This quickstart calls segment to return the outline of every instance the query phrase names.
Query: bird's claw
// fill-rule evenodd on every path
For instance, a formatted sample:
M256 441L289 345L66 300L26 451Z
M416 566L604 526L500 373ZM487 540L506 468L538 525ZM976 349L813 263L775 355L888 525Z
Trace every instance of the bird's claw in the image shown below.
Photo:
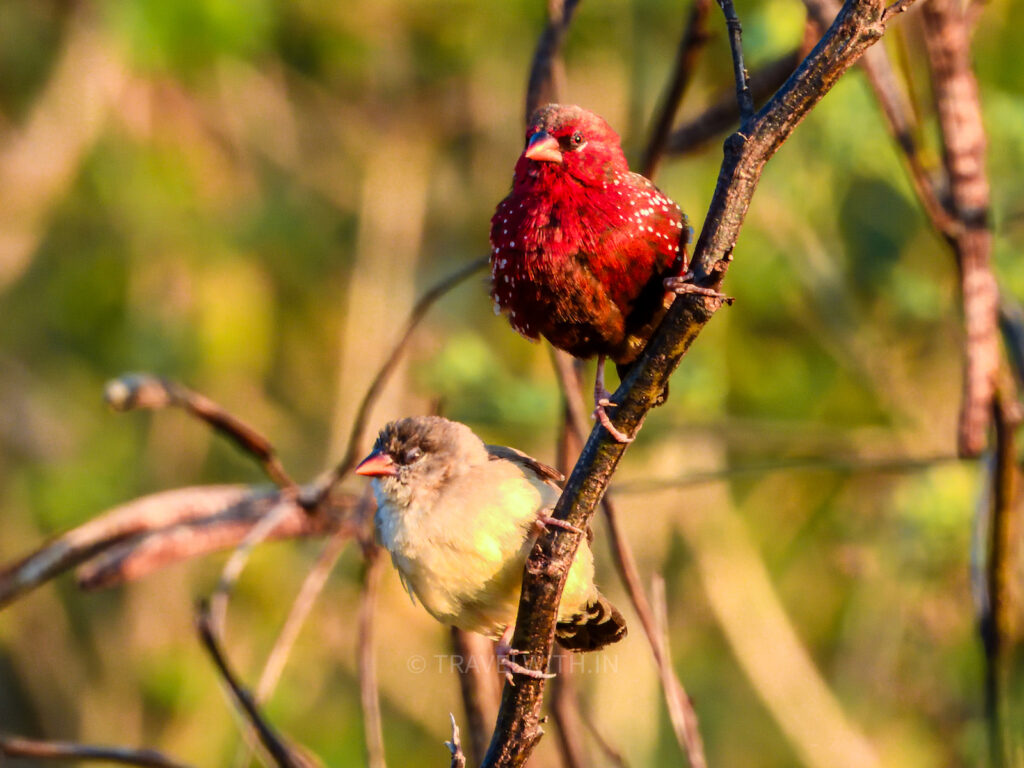
M555 674L531 669L512 661L509 656L513 653L519 653L511 648L509 654L499 658L500 665L504 670L504 675L507 681L510 685L515 686L513 674L518 674L537 679L550 679L555 677Z
M730 305L734 302L734 298L713 289L696 285L692 282L694 277L693 272L689 271L680 276L668 277L663 282L664 288L669 291L678 295L685 294L696 294L719 300Z
M540 515L535 522L542 531L549 527L556 527L577 534L583 535L584 533L581 529L565 521L546 515Z
M633 442L635 438L623 432L614 426L607 414L605 408L617 404L608 402L605 398L604 401L598 401L594 410L593 415L612 436L618 442L627 444Z

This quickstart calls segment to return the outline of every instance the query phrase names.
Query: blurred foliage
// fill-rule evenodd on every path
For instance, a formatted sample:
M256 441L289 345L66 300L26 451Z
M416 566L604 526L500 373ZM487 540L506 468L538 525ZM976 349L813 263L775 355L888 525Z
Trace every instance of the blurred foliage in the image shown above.
M183 381L221 402L271 436L295 477L309 478L339 456L353 410L418 293L487 249L488 217L507 189L520 144L526 71L543 18L543 2L186 0L4 1L0 10L0 350L0 561L7 562L55 534L141 493L198 483L262 480L250 462L180 413L113 415L99 402L104 380L127 370L148 370ZM886 766L979 765L985 760L981 665L968 572L972 522L983 484L979 466L945 461L916 472L863 471L849 465L884 457L931 457L953 454L960 376L960 326L952 258L921 212L861 74L851 72L766 167L725 286L738 300L704 331L618 473L618 481L669 480L705 470L731 469L717 485L755 543L795 629L852 723L865 733ZM0 613L0 723L28 735L153 746L199 765L232 765L240 736L190 624L193 601L211 588L224 557L183 565L107 594L78 594L65 577ZM373 422L429 409L434 401L485 436L551 460L560 405L546 347L525 342L493 315L482 276L459 287L433 310ZM789 766L801 759L731 651L696 567L700 546L679 522L705 502L707 485L663 499L636 492L620 496L623 520L646 579L658 570L667 578L675 664L697 705L711 765ZM566 46L567 99L593 108L622 130L630 157L637 156L682 28L686 6L665 0L582 3ZM278 726L335 766L358 764L362 741L354 655L359 553L348 550L304 631L268 711ZM443 764L448 709L461 718L456 679L433 660L446 653L446 634L387 575L378 611L385 744L391 765ZM991 0L973 40L987 121L999 278L1008 292L1024 297L1024 65L1020 2ZM642 632L636 625L627 642L607 652L616 672L580 676L587 707L633 765L679 764ZM317 548L308 543L264 546L244 575L228 621L230 652L247 681L255 678ZM740 0L751 68L799 45L805 16L797 0ZM667 163L658 181L699 226L717 175L720 151ZM732 84L726 42L719 17L683 114L691 116ZM885 43L906 56L923 117L931 116L914 13L899 22ZM621 606L628 602L600 545L601 582ZM537 761L554 765L554 738L547 737ZM406 662L416 654L430 662L418 675Z

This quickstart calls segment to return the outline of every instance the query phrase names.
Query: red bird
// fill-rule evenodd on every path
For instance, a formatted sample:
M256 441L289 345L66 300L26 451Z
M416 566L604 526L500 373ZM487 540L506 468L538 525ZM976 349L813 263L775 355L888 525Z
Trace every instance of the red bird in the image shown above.
M680 208L643 175L630 172L617 134L601 117L577 106L549 104L535 112L526 131L526 147L516 164L511 193L499 204L490 224L492 294L496 313L506 312L514 329L531 340L543 335L554 346L580 358L599 357L595 389L595 414L612 435L624 443L632 439L612 426L603 408L610 405L603 381L604 358L609 357L617 364L621 376L640 354L671 303L674 293L666 290L666 278L677 291L706 291L685 283L689 226Z

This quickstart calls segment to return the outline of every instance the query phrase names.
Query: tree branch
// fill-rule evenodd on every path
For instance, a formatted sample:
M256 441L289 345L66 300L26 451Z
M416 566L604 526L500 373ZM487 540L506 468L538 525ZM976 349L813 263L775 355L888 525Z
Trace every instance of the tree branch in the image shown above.
M376 605L377 589L383 562L379 548L370 542L364 549L365 557L358 614L357 648L358 660L358 673L363 720L367 768L386 768L376 670L373 615Z
M209 606L204 603L199 606L196 618L196 624L203 646L210 655L218 672L227 686L233 702L249 724L253 727L261 743L279 768L320 768L320 763L287 743L264 718L249 692L241 686L223 654L210 619Z
M154 750L91 745L65 741L45 741L0 734L0 755L12 758L25 758L43 760L97 761L150 768L190 768Z
M983 123L977 82L971 67L969 29L960 0L930 0L921 10L944 155L951 209L960 227L951 240L960 273L960 288L965 327L963 396L958 433L959 450L963 456L977 456L986 445L1000 358L997 327L998 288L991 267L992 236L989 226L989 185L985 170L986 137Z
M735 92L727 92L697 116L676 129L668 138L666 150L670 154L688 154L703 148L707 143L738 125L740 114ZM754 71L749 77L748 83L754 102L762 102L773 94L783 85L799 64L802 57L797 49Z
M743 131L747 123L753 116L754 111L752 95L748 82L748 75L744 61L742 46L742 29L740 21L736 13L732 0L718 0L726 21L733 64L737 101L740 119L740 131Z
M187 388L176 382L144 373L123 375L108 382L104 392L104 398L112 408L121 412L139 409L156 410L174 406L182 408L192 415L202 420L256 459L273 482L280 487L294 487L295 483L288 475L269 440L256 430L228 412L222 407L208 398Z
M565 36L579 0L548 0L548 23L539 38L534 55L527 86L525 109L525 121L528 122L534 111L543 104L557 101L561 90L559 83L560 53Z
M694 0L677 52L672 76L657 112L640 167L640 173L651 180L655 177L667 144L680 105L693 76L700 55L710 37L708 22L711 0Z
M705 765L703 744L697 725L697 717L685 689L672 668L657 618L644 590L632 550L621 528L615 507L610 496L606 494L601 502L608 528L609 543L619 575L625 585L633 607L640 621L657 669L676 738L681 749L687 754L691 767L700 768ZM586 432L586 423L578 373L570 357L562 352L556 350L553 354L560 383L571 419L571 423L581 443Z
M437 301L471 276L488 265L490 257L482 257L466 265L433 286L416 302L407 319L403 331L363 397L351 427L349 439L344 456L333 469L325 473L300 494L302 505L311 509L323 501L332 489L356 464L364 451L363 447L370 411L376 403L420 321Z
M742 137L735 134L728 139L716 189L692 261L698 286L718 287L728 267L739 232L763 166L803 118L840 77L885 30L881 20L884 6L879 0L850 0L824 37L776 95L749 122ZM636 365L613 397L618 429L633 433L664 390L669 378L695 338L717 309L716 300L688 294L677 299ZM547 665L552 648L558 603L567 572L578 545L578 536L552 525L535 546L527 560L513 646L525 652L526 667L540 671ZM545 681L520 675L515 686L505 686L501 707L485 766L522 766L541 735L539 719ZM586 527L625 449L602 428L594 428L552 515L581 529Z

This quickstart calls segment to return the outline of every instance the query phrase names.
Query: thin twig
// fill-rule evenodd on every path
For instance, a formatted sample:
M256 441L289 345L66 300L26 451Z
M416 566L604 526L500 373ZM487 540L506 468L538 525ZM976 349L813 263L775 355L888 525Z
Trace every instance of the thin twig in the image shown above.
M556 727L556 737L560 749L561 763L564 768L582 768L589 765L583 743L582 720L579 711L578 701L579 694L573 678L571 659L572 653L557 645L555 652L559 658L556 668L557 674L552 680L552 687L549 710Z
M697 471L666 479L637 479L616 484L616 494L643 494L669 489L705 485L741 476L793 471L878 474L891 473L908 473L930 469L938 465L960 462L960 457L953 454L939 454L934 456L881 458L846 458L830 456L814 457L799 457L724 467L720 469Z
M411 310L401 334L364 395L354 418L345 452L339 463L310 486L309 490L302 493L301 502L310 509L320 503L332 487L354 467L361 456L370 412L380 396L416 328L433 304L471 276L486 267L490 257L482 257L466 265L433 286L420 298Z
M693 0L687 23L678 48L672 76L659 106L641 164L641 174L651 179L655 177L680 105L693 76L700 55L710 37L708 22L711 0Z
M281 493L280 498L265 516L248 531L245 537L232 553L222 570L221 576L210 598L210 622L217 635L223 637L226 618L227 604L231 593L254 548L272 535L276 528L285 521L297 503L297 493L285 488Z
M717 0L725 17L733 63L737 103L739 108L740 124L741 133L754 113L753 99L748 81L748 75L744 61L742 46L742 29L740 21L736 13L732 0Z
M288 475L269 440L253 428L228 412L214 401L175 382L145 373L123 375L108 382L105 387L104 398L111 407L120 412L139 409L156 410L173 406L179 407L210 425L214 430L225 436L258 461L270 479L281 488L294 487L295 483Z
M825 36L779 92L744 127L743 136L734 134L725 142L725 154L716 189L691 261L697 286L718 288L727 269L746 213L764 165L806 115L844 73L885 32L881 20L884 4L878 0L850 0ZM666 383L693 341L721 304L717 300L695 295L678 296L655 335L611 400L615 405L615 426L628 433L634 432L664 391ZM551 525L528 555L512 646L524 652L525 666L541 672L550 660L558 602L580 538ZM541 736L539 721L545 680L522 675L515 686L505 686L499 717L484 766L522 766ZM615 441L603 427L593 430L551 516L579 528L586 528L626 447Z
M558 75L561 50L565 35L571 22L578 0L548 0L548 23L539 38L534 55L527 86L525 119L528 120L536 109L546 103L557 101L559 97Z
M364 549L366 557L363 573L358 615L357 643L358 671L364 730L366 762L368 768L386 768L376 670L373 614L376 606L377 591L383 562L379 548L370 542Z
M633 607L639 618L654 659L677 741L689 758L691 766L701 768L704 764L704 751L697 724L697 718L688 695L671 666L671 662L661 638L656 615L644 591L636 561L631 548L621 528L611 497L606 493L601 502L608 528L608 537L616 567L629 595ZM581 441L587 428L578 372L565 353L556 353L554 357L560 384L572 420L571 425Z
M497 714L500 691L499 679L496 670L496 659L493 642L482 635L451 627L451 639L453 655L457 663L458 675L468 731L469 761L476 766L481 762L486 751L491 729Z
M291 651L310 612L330 573L352 536L352 530L342 530L332 536L327 542L305 579L285 621L265 662L256 687L256 701L262 703L268 700L279 680Z
M553 679L549 708L556 727L556 736L560 750L562 765L566 768L581 768L589 764L584 747L581 717L579 713L579 693L573 681L572 666L564 662L571 659L571 653L556 645L555 652L558 656L557 673ZM583 437L573 426L574 407L570 404L571 396L563 387L563 416L556 449L556 469L564 475L570 470L582 445ZM575 372L575 366L565 353L553 349L557 361L565 361ZM576 393L579 405L582 409L582 399L577 388Z
M672 672L665 587L664 579L658 574L652 577L652 597L657 633L657 639L660 655L665 661L658 666L662 684L665 689L670 718L678 740L685 745L692 768L706 768L706 760L695 711L688 696L681 687L677 676Z
M1015 637L1016 600L1014 575L1017 562L1017 546L1019 486L1015 434L1017 425L1002 400L997 397L994 414L996 433L995 453L992 472L985 566L986 600L982 608L980 628L985 656L985 701L988 726L991 765L995 768L1012 764L1011 729L1006 711L1008 706L1006 688L1009 672L1008 666Z
M319 762L286 742L265 719L250 694L239 682L228 664L222 651L210 619L209 605L203 602L197 610L196 623L202 644L210 655L221 677L227 686L233 702L256 732L260 742L269 754L278 768L319 768Z
M98 761L151 768L189 768L186 764L178 762L154 750L91 745L65 741L45 741L9 735L0 734L0 755L12 758L24 758L45 760Z
M951 209L960 229L951 240L960 274L960 290L964 316L964 379L958 438L959 451L965 456L977 456L987 442L1000 359L997 325L998 289L991 266L992 236L989 224L990 191L986 171L986 135L982 118L979 92L970 57L970 33L961 0L931 0L923 5L924 34L941 137Z
M707 143L737 126L739 119L739 108L734 91L728 91L701 113L678 128L668 138L666 152L670 154L688 154L703 148ZM748 83L754 102L762 102L783 85L799 64L802 57L797 49L753 71L748 78Z

